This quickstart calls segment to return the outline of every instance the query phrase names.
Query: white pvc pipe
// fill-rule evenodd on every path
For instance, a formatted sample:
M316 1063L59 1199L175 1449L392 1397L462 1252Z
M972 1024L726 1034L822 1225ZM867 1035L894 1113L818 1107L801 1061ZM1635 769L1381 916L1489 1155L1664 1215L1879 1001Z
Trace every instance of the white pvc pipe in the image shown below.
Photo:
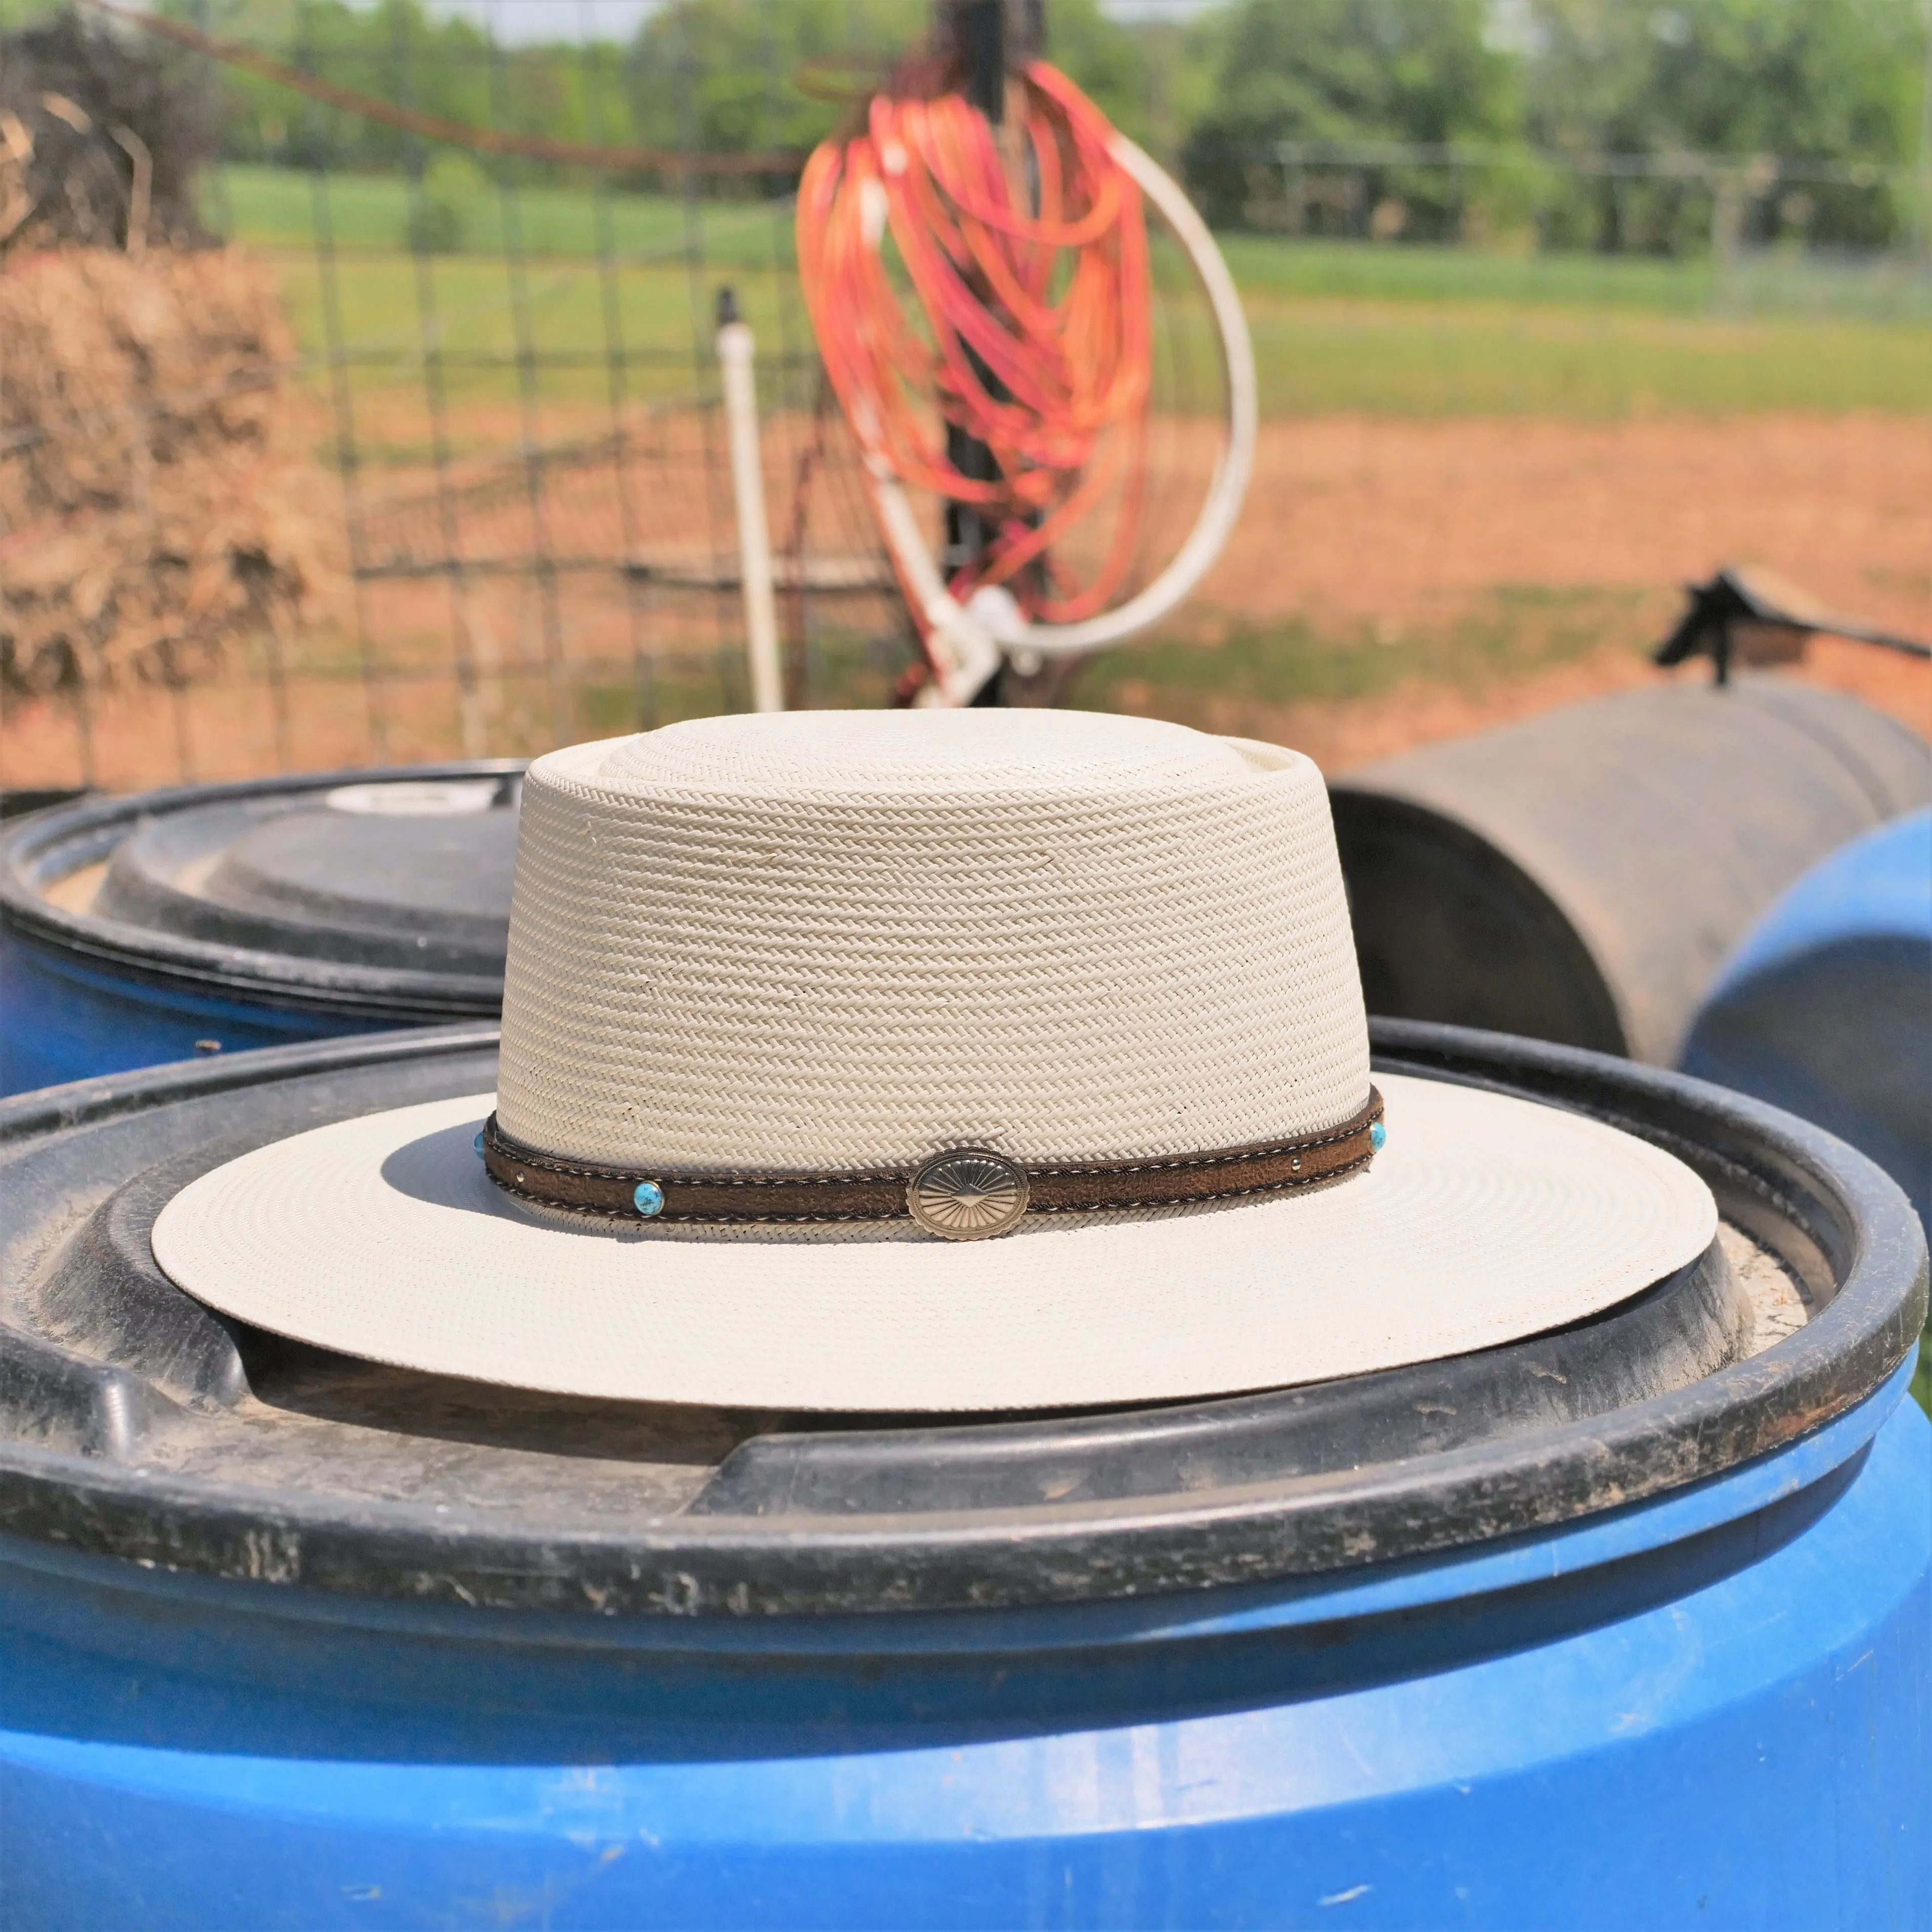
M722 370L738 537L752 708L760 712L784 710L770 538L764 490L754 366L754 339L748 324L736 320L725 322L717 332L716 345Z
M1134 142L1116 132L1111 143L1114 158L1164 218L1184 247L1208 295L1220 336L1228 403L1229 433L1194 529L1162 572L1133 598L1093 619L1065 625L1030 624L1012 599L979 592L964 608L951 596L897 478L880 458L874 458L867 468L882 527L905 581L922 608L942 662L940 687L948 703L965 703L997 667L1002 650L1029 650L1048 658L1080 655L1117 643L1166 616L1192 592L1218 557L1238 520L1252 471L1258 430L1258 396L1252 344L1238 292L1207 226L1178 184Z

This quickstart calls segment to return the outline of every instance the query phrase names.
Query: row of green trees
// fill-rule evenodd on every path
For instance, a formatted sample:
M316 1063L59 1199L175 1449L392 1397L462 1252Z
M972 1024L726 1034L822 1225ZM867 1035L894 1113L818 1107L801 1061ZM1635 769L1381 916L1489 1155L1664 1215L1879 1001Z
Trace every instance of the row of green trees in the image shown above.
M1178 20L1117 19L1096 0L1046 0L1048 51L1124 128L1175 164L1220 224L1359 230L1413 237L1523 236L1547 244L1670 251L1703 244L1727 194L1747 233L1874 246L1899 239L1918 218L1913 171L1926 136L1927 14L1923 0L1230 0ZM629 44L499 47L470 20L430 15L419 0L170 0L170 6L334 81L454 120L584 142L732 152L802 150L838 124L866 86L927 30L931 0L665 0ZM310 160L374 170L423 165L420 143L381 124L312 105L273 83L236 74L229 150L236 158ZM1455 148L1456 164L1362 157L1364 142ZM1687 154L1782 157L1786 168L1713 172L1678 162ZM1606 154L1634 166L1605 171Z
M1916 213L1910 170L1925 140L1926 14L1916 0L1247 0L1220 27L1214 94L1191 128L1184 149L1190 184L1220 222L1320 220L1325 211L1294 206L1292 170L1280 165L1281 143L1359 143L1366 138L1457 148L1491 157L1486 166L1366 169L1349 180L1360 202L1402 211L1403 232L1534 230L1546 244L1677 251L1704 242L1726 220L1760 239L1796 232L1816 242L1874 245L1896 238Z
M166 10L251 44L270 46L290 65L445 118L584 143L728 152L802 153L838 124L868 86L926 36L932 0L668 0L646 19L632 42L498 46L471 18L430 14L420 0L234 0L224 9L202 0L166 0ZM382 168L403 164L413 152L408 135L312 105L273 82L237 72L230 151L236 159L310 158L319 149L340 164ZM1052 56L1124 124L1147 132L1150 70L1144 35L1105 16L1097 0L1052 0Z

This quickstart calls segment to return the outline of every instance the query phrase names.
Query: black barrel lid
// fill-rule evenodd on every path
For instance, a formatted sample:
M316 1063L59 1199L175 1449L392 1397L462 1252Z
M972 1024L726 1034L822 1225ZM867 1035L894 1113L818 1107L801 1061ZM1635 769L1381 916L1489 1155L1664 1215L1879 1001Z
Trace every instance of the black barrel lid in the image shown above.
M1522 1094L1610 1120L1674 1150L1704 1173L1753 1272L1801 1284L1814 1318L1767 1348L1748 1335L1750 1294L1721 1248L1627 1302L1570 1328L1450 1360L1216 1400L1078 1413L951 1418L799 1415L560 1398L401 1370L283 1341L211 1313L160 1275L148 1246L153 1218L185 1182L244 1149L335 1118L490 1088L495 1035L479 1028L333 1042L99 1082L0 1107L0 1522L10 1534L171 1568L381 1598L598 1613L761 1615L1087 1602L1333 1572L1542 1528L1704 1480L1791 1441L1870 1394L1911 1349L1924 1311L1924 1238L1904 1196L1862 1156L1788 1116L1687 1079L1570 1050L1428 1026L1381 1024L1376 1065Z
M400 1019L494 1012L500 1006L520 788L520 766L479 764L308 776L83 802L37 814L10 831L0 869L0 916L39 941L117 960L142 974L250 988L282 1002L376 1007Z

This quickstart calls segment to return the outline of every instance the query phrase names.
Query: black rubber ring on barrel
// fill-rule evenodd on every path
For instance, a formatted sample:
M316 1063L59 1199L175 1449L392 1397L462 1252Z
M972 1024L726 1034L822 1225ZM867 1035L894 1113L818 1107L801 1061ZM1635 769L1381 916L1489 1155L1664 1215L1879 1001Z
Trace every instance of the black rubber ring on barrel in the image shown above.
M1842 1143L1784 1114L1696 1082L1586 1054L1433 1026L1379 1025L1378 1064L1540 1097L1616 1123L1684 1155L1709 1178L1726 1213L1808 1276L1821 1306L1810 1324L1763 1354L1604 1410L1436 1445L1390 1434L1388 1458L1289 1473L1280 1453L1293 1412L1322 1401L1364 1409L1419 1372L1444 1377L1473 1361L1178 1408L944 1425L814 1418L770 1428L740 1418L740 1438L682 1510L580 1528L472 1511L457 1529L426 1496L386 1502L181 1476L142 1462L146 1444L244 1396L263 1338L230 1328L163 1282L146 1366L108 1360L72 1326L21 1328L23 1262L8 1262L8 1329L0 1334L0 1532L30 1544L348 1595L589 1612L767 1615L1090 1600L1324 1574L1544 1528L1706 1480L1786 1445L1864 1400L1910 1353L1925 1311L1924 1244L1916 1217L1894 1184ZM470 1029L284 1049L39 1094L0 1110L0 1253L22 1257L58 1200L124 1178L124 1214L86 1225L98 1267L138 1267L140 1231L183 1177L180 1165L210 1166L246 1141L410 1100L478 1091L490 1077L487 1034ZM194 1334L223 1336L242 1370L240 1388L181 1383ZM1176 1478L1126 1495L1103 1493L1105 1472L1130 1468L1136 1442ZM889 1484L909 1469L929 1487L924 1510L874 1508ZM971 1508L1008 1482L1032 1484L1030 1507ZM1595 1329L1598 1323L1514 1346L1526 1364Z

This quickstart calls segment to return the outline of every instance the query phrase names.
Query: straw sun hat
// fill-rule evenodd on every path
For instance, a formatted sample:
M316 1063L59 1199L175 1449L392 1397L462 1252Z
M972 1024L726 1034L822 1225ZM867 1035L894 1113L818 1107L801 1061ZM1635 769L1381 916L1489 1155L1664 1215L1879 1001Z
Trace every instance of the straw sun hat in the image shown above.
M1120 716L988 710L719 717L552 753L529 771L517 860L498 1093L399 1108L319 1128L248 1154L191 1183L162 1212L152 1238L160 1265L192 1295L266 1329L370 1358L490 1381L606 1397L848 1410L1008 1408L1188 1397L1330 1377L1479 1349L1592 1315L1702 1254L1717 1226L1709 1191L1668 1154L1568 1112L1448 1084L1370 1074L1361 995L1324 784L1297 752Z

